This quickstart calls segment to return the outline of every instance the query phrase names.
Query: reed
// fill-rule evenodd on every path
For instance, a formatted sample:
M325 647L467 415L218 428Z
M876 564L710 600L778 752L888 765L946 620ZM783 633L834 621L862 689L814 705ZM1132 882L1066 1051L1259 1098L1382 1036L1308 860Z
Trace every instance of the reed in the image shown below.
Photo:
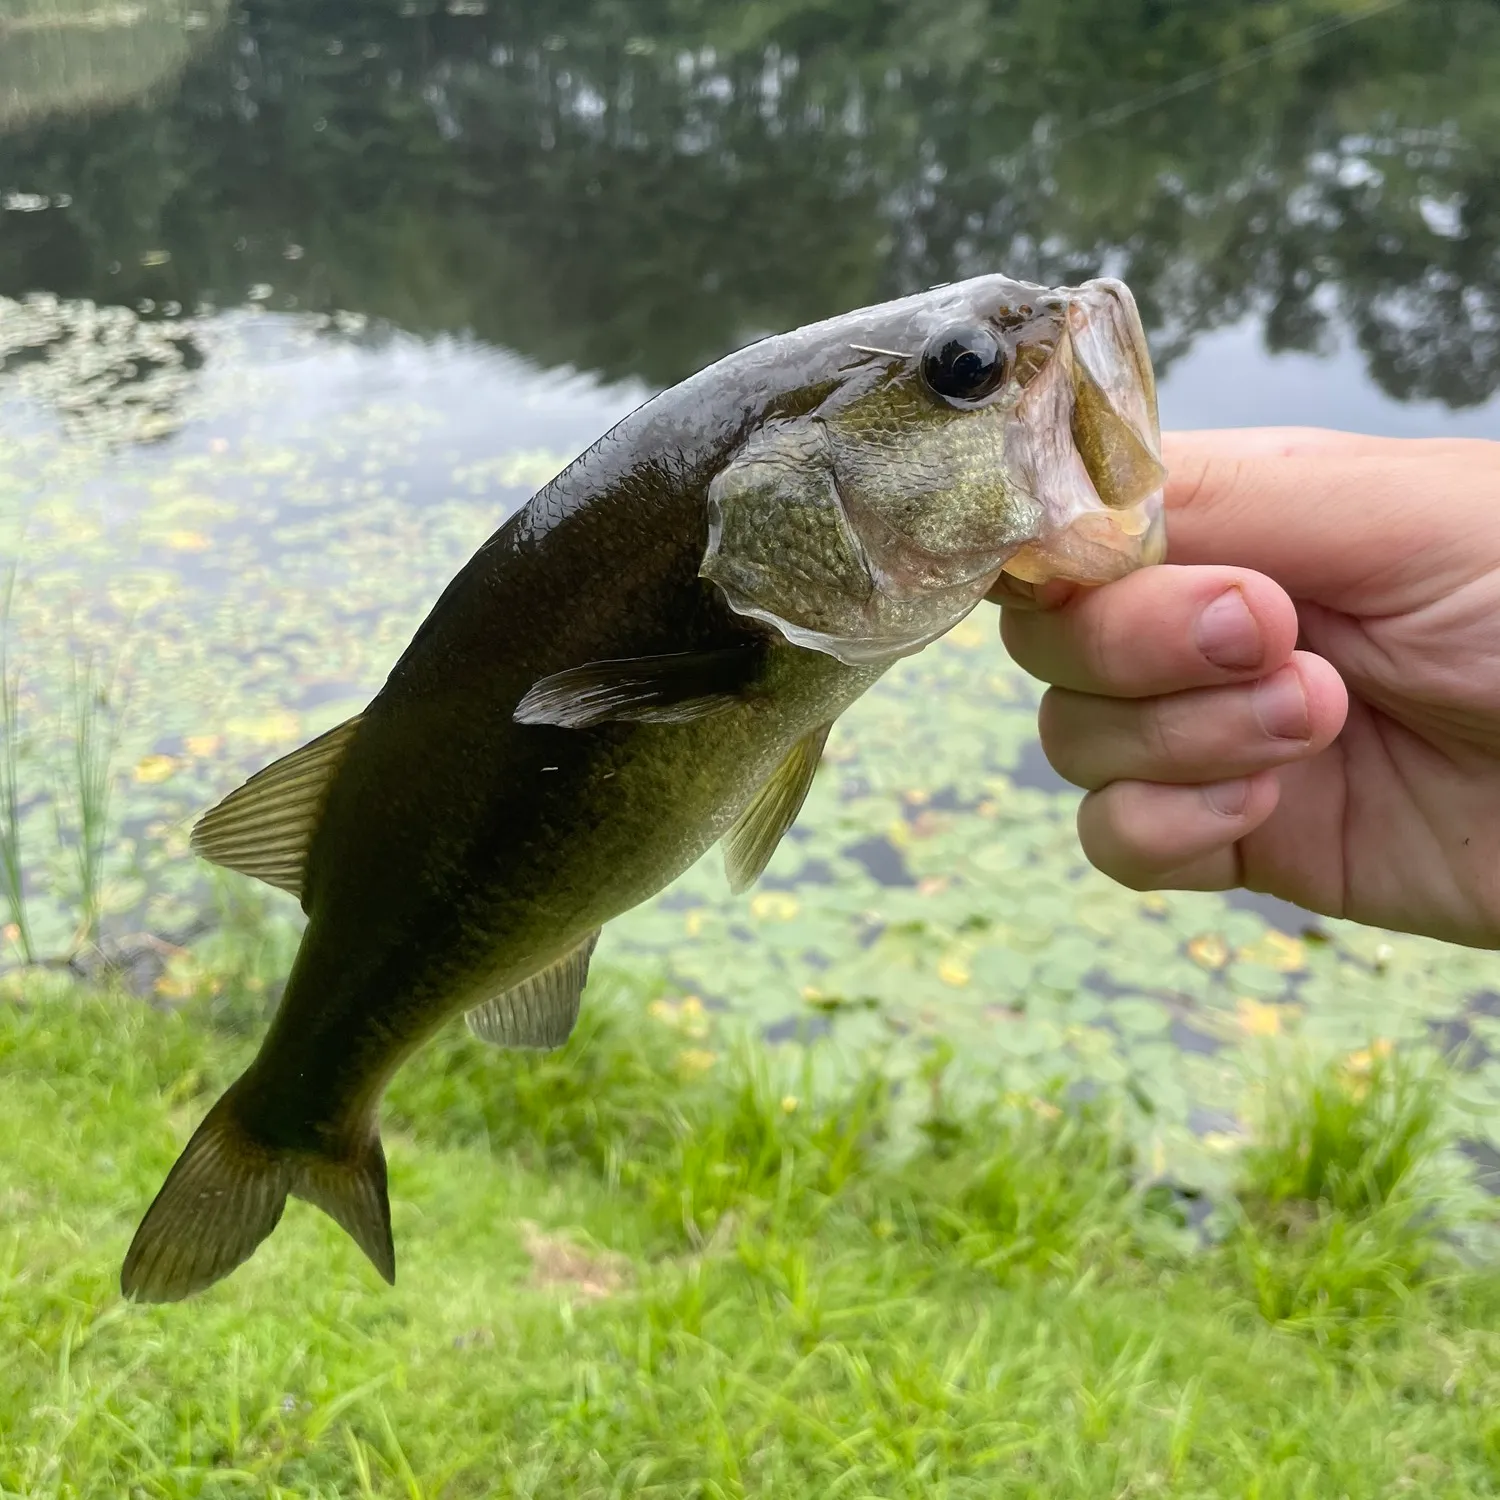
M72 852L79 918L71 946L74 953L96 938L101 914L113 783L113 761L118 742L118 714L115 699L117 669L102 675L91 653L73 664L70 674L69 715L66 728L70 748L55 805L59 838Z
M13 942L28 965L36 960L27 907L22 857L20 765L21 753L21 728L19 708L20 674L11 669L8 653L10 609L16 570L12 563L0 595L0 887L3 891L8 926L13 932Z

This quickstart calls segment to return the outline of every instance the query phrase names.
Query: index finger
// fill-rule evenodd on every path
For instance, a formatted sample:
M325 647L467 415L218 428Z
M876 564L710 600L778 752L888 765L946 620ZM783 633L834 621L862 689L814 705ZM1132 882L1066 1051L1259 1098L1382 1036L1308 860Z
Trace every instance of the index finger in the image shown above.
M1291 656L1297 634L1296 610L1283 591L1262 575L1227 567L1185 568L1169 564L1142 569L1099 589L1083 590L1064 606L1046 611L1001 611L1001 635L1011 658L1030 674L1054 686L1085 694L1138 698L1253 679L1275 670Z
M1169 476L1166 496L1168 552L1171 562L1233 564L1269 575L1293 595L1361 614L1398 613L1418 606L1500 564L1500 541L1486 546L1484 539L1492 529L1493 489L1500 472L1500 444L1474 440L1383 439L1317 429L1273 428L1168 433L1162 440Z

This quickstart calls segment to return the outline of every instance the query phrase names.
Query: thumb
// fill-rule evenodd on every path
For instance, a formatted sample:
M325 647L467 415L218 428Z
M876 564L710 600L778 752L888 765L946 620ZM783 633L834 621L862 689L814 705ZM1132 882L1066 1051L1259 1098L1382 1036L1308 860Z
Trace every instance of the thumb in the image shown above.
M1169 471L1166 499L1169 560L1175 563L1239 565L1267 574L1294 596L1354 614L1404 613L1500 565L1500 527L1495 518L1494 493L1500 482L1500 444L1474 440L1386 439L1311 428L1261 428L1165 434L1162 449Z

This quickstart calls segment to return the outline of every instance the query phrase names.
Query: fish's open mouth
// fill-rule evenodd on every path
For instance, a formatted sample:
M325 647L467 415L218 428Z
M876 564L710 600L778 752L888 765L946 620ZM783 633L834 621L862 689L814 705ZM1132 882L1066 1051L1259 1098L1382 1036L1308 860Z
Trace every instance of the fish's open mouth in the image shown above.
M1163 487L1167 473L1162 463L1154 377L1139 314L1129 290L1119 280L1099 279L1070 290L1065 329L1049 362L1031 382L1016 408L1010 446L1013 478L1039 503L1044 519L1041 534L1006 561L1005 573L1033 584L1061 578L1083 583L1103 583L1165 557Z

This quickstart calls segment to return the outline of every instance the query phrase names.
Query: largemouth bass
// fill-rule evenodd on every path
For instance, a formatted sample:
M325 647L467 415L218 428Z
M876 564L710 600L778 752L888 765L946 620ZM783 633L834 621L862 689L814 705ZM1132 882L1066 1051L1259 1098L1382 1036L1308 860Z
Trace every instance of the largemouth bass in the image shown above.
M200 855L297 894L309 920L281 1002L257 1057L200 1124L141 1223L124 1263L122 1289L139 1300L175 1300L205 1288L243 1262L277 1224L289 1193L322 1207L393 1281L394 1253L377 1109L400 1063L459 1011L478 1035L505 1047L556 1048L572 1029L600 925L657 892L720 839L732 888L752 884L801 808L833 721L895 661L936 639L971 611L1002 575L1104 582L1162 555L1161 468L1153 375L1139 319L1127 288L1107 279L1055 290L989 275L862 310L750 345L646 403L590 448L497 531L448 586L366 711L252 777L200 821L193 838Z

